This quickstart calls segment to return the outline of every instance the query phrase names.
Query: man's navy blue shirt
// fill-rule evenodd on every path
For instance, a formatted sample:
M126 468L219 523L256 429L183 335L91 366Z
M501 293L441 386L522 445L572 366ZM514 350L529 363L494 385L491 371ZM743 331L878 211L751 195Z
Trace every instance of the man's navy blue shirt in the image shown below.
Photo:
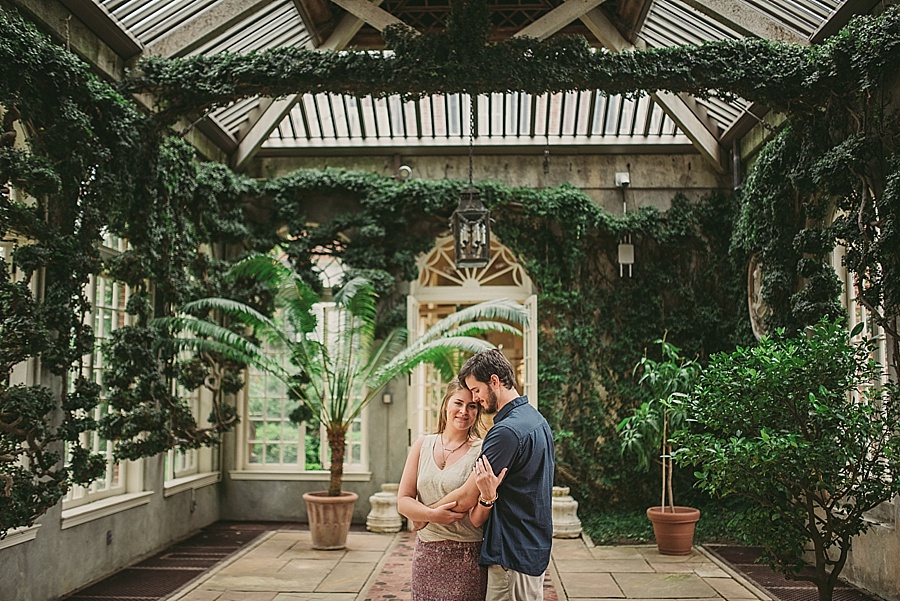
M498 565L532 576L542 576L549 565L552 542L552 490L554 470L554 453L552 435L547 421L535 408L528 404L527 397L520 396L507 404L496 414L493 427L488 432L483 443L483 454L487 456L495 473L506 467L508 471L498 490L498 499L484 528L484 539L479 561L482 566Z

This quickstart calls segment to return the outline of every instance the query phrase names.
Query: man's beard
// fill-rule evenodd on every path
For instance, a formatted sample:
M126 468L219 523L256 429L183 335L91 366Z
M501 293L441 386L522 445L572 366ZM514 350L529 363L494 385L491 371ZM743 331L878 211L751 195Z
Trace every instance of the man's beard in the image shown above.
M490 389L488 389L488 397L487 401L483 406L483 412L487 414L493 414L497 412L498 408L497 395Z

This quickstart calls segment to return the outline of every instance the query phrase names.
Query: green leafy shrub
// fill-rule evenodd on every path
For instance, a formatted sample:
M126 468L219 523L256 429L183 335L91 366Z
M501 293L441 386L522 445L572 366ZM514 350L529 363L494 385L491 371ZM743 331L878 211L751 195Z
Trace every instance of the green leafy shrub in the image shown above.
M702 374L687 404L698 428L676 433L675 438L682 448L675 454L678 464L697 466L698 487L712 495L741 495L754 503L739 526L742 534L765 549L764 558L774 567L792 577L811 581L817 585L820 601L830 601L837 578L846 561L853 537L868 530L865 513L900 492L900 481L893 476L900 467L900 409L897 386L893 383L881 385L883 370L871 357L874 341L852 342L841 321L823 320L797 337L786 337L782 331L761 340L758 346L715 355ZM804 548L813 549L814 574L802 574Z

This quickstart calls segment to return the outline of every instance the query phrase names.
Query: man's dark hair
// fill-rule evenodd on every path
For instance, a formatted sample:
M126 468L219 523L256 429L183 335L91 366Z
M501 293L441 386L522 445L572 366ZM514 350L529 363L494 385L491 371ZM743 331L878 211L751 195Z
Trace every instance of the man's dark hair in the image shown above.
M516 380L514 370L511 364L498 348L477 353L465 362L458 375L459 381L465 386L467 376L473 376L478 382L489 383L492 375L497 375L502 385L508 389L514 388Z

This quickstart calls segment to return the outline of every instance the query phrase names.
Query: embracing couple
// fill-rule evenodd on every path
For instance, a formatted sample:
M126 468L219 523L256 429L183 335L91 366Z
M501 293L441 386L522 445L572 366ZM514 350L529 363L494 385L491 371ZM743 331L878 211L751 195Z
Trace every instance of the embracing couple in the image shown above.
M530 601L543 599L543 579L550 560L552 537L552 486L554 466L552 433L544 417L517 391L513 367L500 351L495 349L472 356L449 385L440 409L438 431L413 442L402 476L398 496L399 512L414 522L418 530L412 570L412 601ZM481 412L496 414L488 434L481 438Z

